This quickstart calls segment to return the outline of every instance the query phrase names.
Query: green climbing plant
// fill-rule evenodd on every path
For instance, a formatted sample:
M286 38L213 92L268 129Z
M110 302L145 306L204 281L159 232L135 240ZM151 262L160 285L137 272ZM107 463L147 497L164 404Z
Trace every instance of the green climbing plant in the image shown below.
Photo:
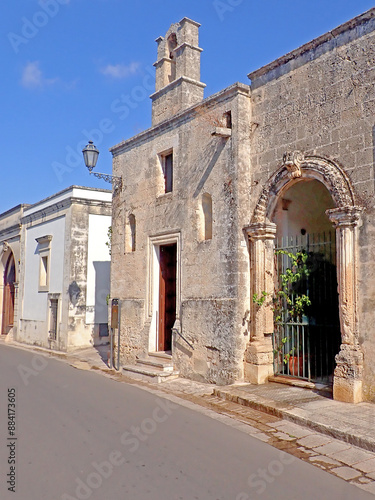
M108 228L107 235L108 239L105 243L109 250L109 255L111 255L112 243L112 226L109 226Z
M272 309L274 313L274 327L276 331L283 322L296 321L302 317L305 313L307 308L312 304L306 292L306 283L310 273L309 256L305 250L298 251L294 253L283 250L276 250L275 254L288 256L289 261L289 265L283 272L279 274L279 286L273 295L264 291L259 294L253 294L253 302L261 308L269 297L272 301ZM284 335L274 347L274 355L282 354L283 358L283 362L286 364L295 351L295 346L285 354L285 346L289 339Z

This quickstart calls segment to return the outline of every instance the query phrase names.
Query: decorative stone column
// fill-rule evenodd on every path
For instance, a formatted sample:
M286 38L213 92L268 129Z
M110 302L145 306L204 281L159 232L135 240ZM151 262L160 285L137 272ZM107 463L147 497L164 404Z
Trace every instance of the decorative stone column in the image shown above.
M272 223L267 222L265 223L254 223L244 229L249 238L250 248L251 292L251 306L250 341L245 351L244 368L245 379L254 384L261 384L267 382L269 376L273 375L273 350L272 343L273 321L272 301L271 299L274 289L273 271L274 265L274 241L276 230L276 225ZM263 294L265 291L267 295L262 305L256 304L253 300L254 293L259 299Z
M13 326L8 335L7 338L8 341L17 339L18 325L18 315L19 293L19 282L14 282L14 311L13 322Z
M358 289L357 280L358 258L358 228L360 224L360 217L362 209L358 207L352 206L327 210L327 214L336 229L337 274L338 284L340 325L342 342L339 353L335 356L336 366L334 374L333 396L335 400L354 403L362 401L363 353L359 344L358 317Z

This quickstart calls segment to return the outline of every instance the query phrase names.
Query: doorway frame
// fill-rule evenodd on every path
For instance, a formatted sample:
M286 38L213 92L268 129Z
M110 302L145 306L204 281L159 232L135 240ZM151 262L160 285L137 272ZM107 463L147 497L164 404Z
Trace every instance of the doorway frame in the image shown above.
M282 163L265 184L258 200L250 224L243 229L249 241L251 296L256 293L260 297L263 291L272 295L274 280L273 276L274 244L276 226L271 220L277 203L282 193L296 182L303 180L314 179L320 181L329 192L336 207L325 211L336 231L337 276L339 297L339 309L341 340L340 352L336 355L335 360L333 395L336 400L355 403L363 400L362 388L363 380L363 353L359 343L358 294L359 230L363 208L357 205L350 180L338 163L322 156L306 155L298 150L284 154ZM246 378L253 383L265 383L273 372L273 353L270 333L273 329L273 316L272 305L265 302L261 307L254 303L250 304L252 317L250 339L245 352L244 369Z
M174 231L172 232L167 232L149 237L148 252L148 282L147 305L147 314L150 324L149 332L148 351L151 353L158 352L158 324L159 292L160 253L160 247L164 245L176 244L176 321L180 321L181 295L181 235L180 231ZM172 342L172 350L173 348L173 340Z
M7 336L12 329L13 329L15 320L16 300L16 284L17 280L16 278L17 268L15 258L13 253L11 250L6 254L6 258L4 264L3 280L2 285L3 290L2 297L1 324L1 335ZM12 265L14 268L14 280L8 289L7 287L9 285L5 281L9 274L9 270ZM5 324L6 318L10 319L12 316L12 324ZM10 304L13 306L10 308ZM9 310L10 310L11 308L11 315ZM10 290L13 289L13 292Z

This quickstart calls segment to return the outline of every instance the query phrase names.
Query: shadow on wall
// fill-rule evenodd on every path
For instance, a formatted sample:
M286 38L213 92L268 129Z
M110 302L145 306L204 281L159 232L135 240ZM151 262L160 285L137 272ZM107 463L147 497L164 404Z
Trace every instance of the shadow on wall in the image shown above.
M108 322L108 314L107 297L110 292L110 261L96 261L93 263L95 271L95 304L94 323L99 324Z
M193 198L196 198L199 194L208 178L220 155L226 144L225 139L221 139L217 144L217 138L211 142L214 146L214 152L201 178L193 195Z
M81 290L79 286L76 281L73 281L69 286L68 291L70 300L74 307L77 305L79 298L81 294Z

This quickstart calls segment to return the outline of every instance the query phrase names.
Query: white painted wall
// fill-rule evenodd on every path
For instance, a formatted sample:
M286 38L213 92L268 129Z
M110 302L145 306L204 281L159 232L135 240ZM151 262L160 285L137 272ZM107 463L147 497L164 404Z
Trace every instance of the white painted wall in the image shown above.
M87 324L107 323L108 319L108 310L106 300L107 296L110 292L110 259L109 248L106 244L108 241L108 229L111 224L111 216L89 214L88 253L87 273L86 320Z
M63 273L65 242L65 216L40 224L34 227L27 228L25 238L25 272L24 293L23 308L21 317L26 320L43 321L47 321L48 293L63 293ZM46 235L52 235L52 240L50 244L50 276L48 292L39 292L39 274L40 256L37 250L38 244L36 239Z

